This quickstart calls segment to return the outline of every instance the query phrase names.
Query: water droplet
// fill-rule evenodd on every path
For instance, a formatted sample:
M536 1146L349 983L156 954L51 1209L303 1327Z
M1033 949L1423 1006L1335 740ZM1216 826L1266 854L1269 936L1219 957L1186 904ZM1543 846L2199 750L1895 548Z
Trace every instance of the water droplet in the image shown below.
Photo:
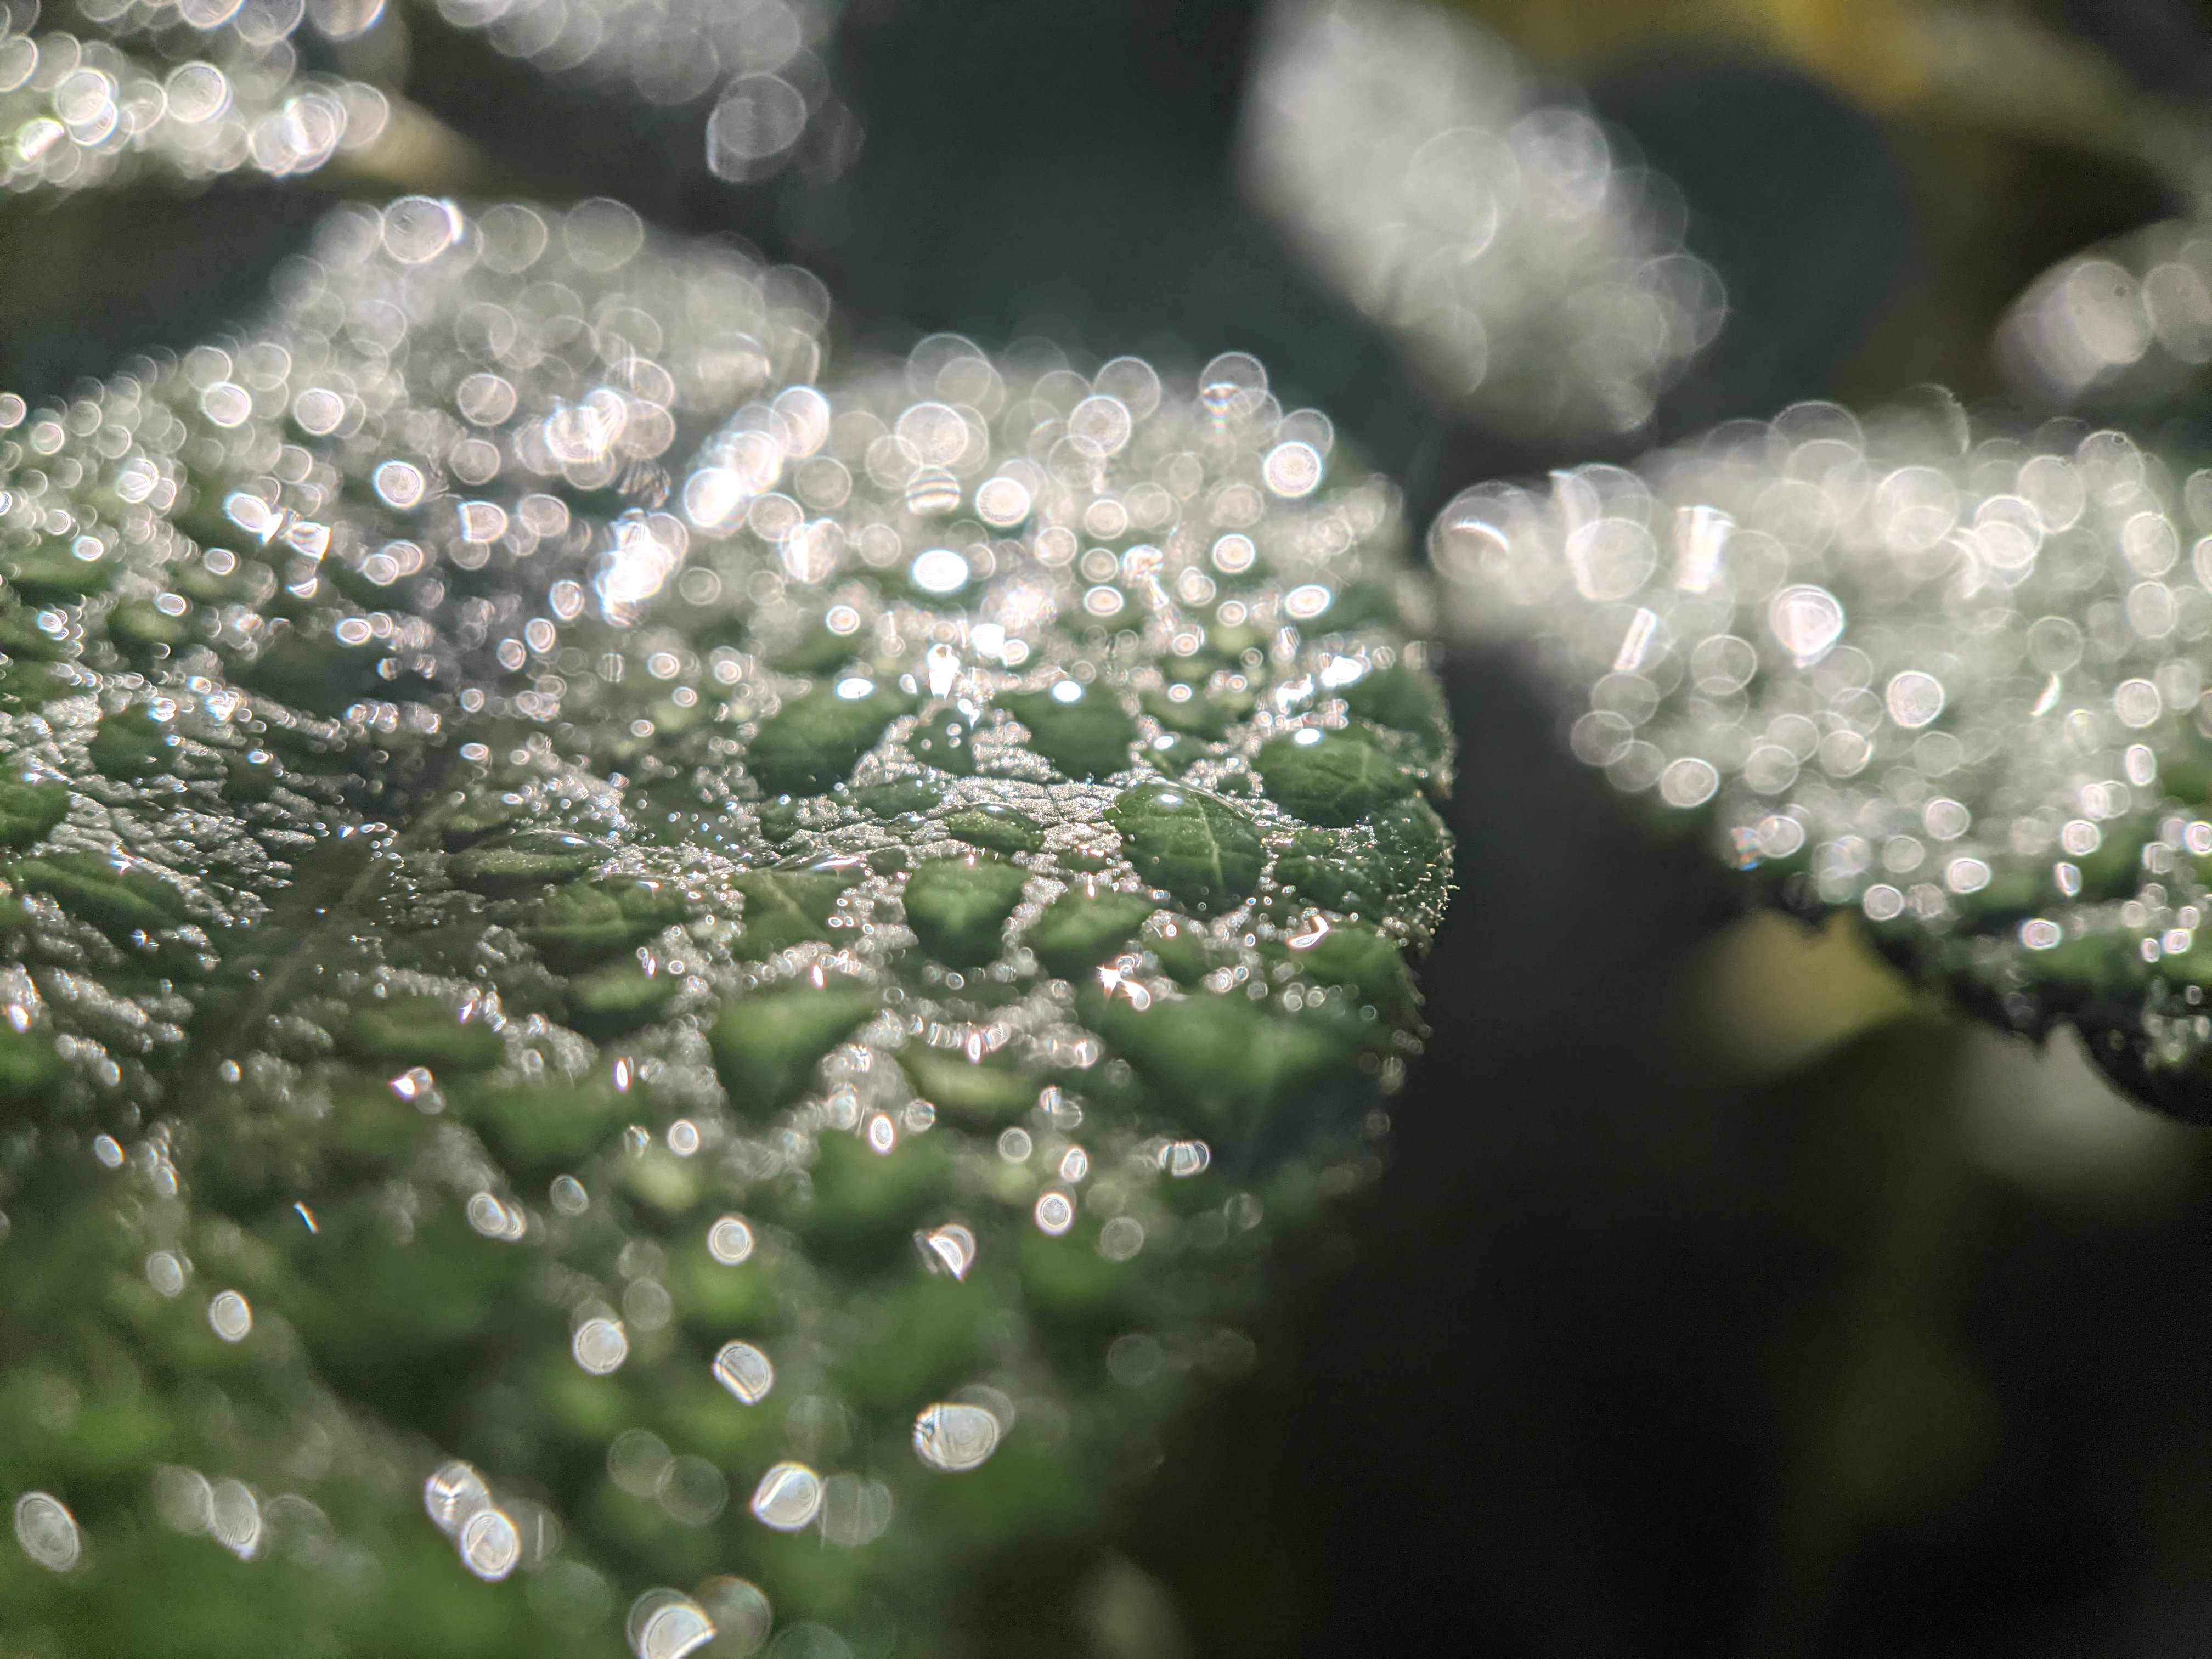
M680 1524L694 1528L708 1526L721 1513L727 1502L727 1484L720 1471L708 1461L689 1454L672 1458L661 1474L654 1493L665 1511Z
M733 1340L725 1345L718 1352L713 1365L714 1378L737 1399L747 1406L757 1404L769 1395L774 1386L775 1372L771 1360L760 1349L744 1342Z
M423 1494L424 1510L440 1530L455 1540L467 1519L490 1503L489 1492L479 1473L470 1464L457 1461L445 1463L426 1479Z
M420 264L439 254L465 234L465 222L457 207L451 201L419 196L407 196L390 204L383 212L383 239L386 251L402 264Z
M14 1508L14 1532L20 1547L33 1561L55 1573L67 1572L78 1565L82 1554L82 1538L72 1513L57 1498L43 1491L33 1491L20 1496Z
M969 581L970 569L968 561L958 553L948 549L939 548L924 551L913 561L909 574L915 586L927 593L941 596L956 593Z
M1041 1194L1033 1208L1034 1224L1048 1236L1056 1237L1066 1233L1073 1224L1076 1212L1074 1201L1069 1194L1055 1190L1051 1190Z
M578 1365L592 1375L608 1375L619 1369L629 1356L628 1336L621 1322L602 1316L588 1319L577 1328L572 1341L572 1352Z
M789 1461L773 1466L762 1478L748 1506L756 1517L771 1528L786 1532L801 1530L817 1517L824 1501L824 1486L820 1476L805 1464Z
M1719 786L1719 773L1710 763L1698 757L1684 757L1671 762L1660 775L1659 787L1662 796L1670 805L1687 810L1702 805L1711 799Z
M1797 584L1776 593L1769 610L1769 624L1775 637L1802 666L1816 662L1834 647L1844 628L1844 615L1840 603L1823 587Z
M950 1473L977 1468L994 1453L1000 1437L1000 1423L991 1412L973 1405L939 1403L924 1409L916 1418L913 1438L917 1455L930 1467Z
M751 1228L743 1217L732 1214L721 1217L710 1225L707 1237L708 1249L714 1261L725 1266L738 1266L750 1258L755 1248L755 1237Z
M233 1478L214 1481L210 1487L207 1531L215 1540L241 1559L252 1559L257 1553L263 1537L264 1520L259 1501L247 1486Z
M1323 466L1322 456L1312 445L1297 441L1279 444L1269 452L1262 465L1262 476L1270 491L1284 499L1298 499L1312 494L1322 480Z
M465 1207L466 1218L471 1228L484 1237L507 1242L520 1241L527 1229L526 1217L519 1206L509 1205L489 1192L479 1192L471 1196Z
M225 1290L217 1293L209 1303L207 1317L211 1328L222 1341L234 1344L244 1340L252 1331L253 1321L252 1310L246 1297L235 1290Z
M1171 1140L1161 1147L1158 1155L1159 1167L1175 1178L1188 1178L1201 1173L1210 1166L1210 1148L1204 1140Z
M724 1576L708 1579L699 1589L696 1598L715 1626L719 1640L738 1659L754 1652L766 1640L772 1624L772 1612L769 1600L756 1584L739 1577Z
M1000 475L986 481L976 491L975 500L977 516L994 529L1010 529L1024 522L1031 511L1031 497L1028 489L1018 480Z
M522 1555L522 1538L514 1521L502 1510L486 1507L471 1515L461 1528L458 1541L459 1556L469 1571L489 1582L500 1582L514 1571Z
M975 1235L967 1227L958 1224L948 1224L915 1236L925 1263L933 1272L948 1274L957 1279L963 1279L975 1261L978 1248Z
M714 1640L717 1632L714 1622L697 1601L671 1589L654 1589L641 1595L633 1604L627 1620L629 1643L635 1659L684 1659Z
M880 1482L850 1473L832 1475L823 1483L821 1509L821 1528L823 1542L835 1547L858 1548L873 1541L887 1529L893 1516L894 1501L890 1487Z
M1905 671L1892 678L1887 689L1885 701L1892 719L1900 726L1913 730L1929 725L1941 714L1945 700L1944 687L1935 677L1918 671Z
M1146 1237L1144 1227L1132 1217L1120 1216L1109 1219L1101 1229L1097 1245L1098 1254L1108 1261L1121 1262L1133 1259L1142 1250Z
M742 184L769 176L782 165L805 128L808 118L805 99L789 82L773 75L743 76L732 82L710 115L706 129L707 165L717 177Z

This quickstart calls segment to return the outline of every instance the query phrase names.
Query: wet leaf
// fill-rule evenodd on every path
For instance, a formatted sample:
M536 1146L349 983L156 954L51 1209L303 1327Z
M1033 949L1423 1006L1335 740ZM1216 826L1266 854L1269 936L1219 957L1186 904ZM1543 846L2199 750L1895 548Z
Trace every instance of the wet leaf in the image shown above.
M1199 910L1217 912L1231 908L1255 891L1265 861L1265 848L1256 824L1234 805L1200 790L1149 783L1126 792L1108 809L1107 819L1122 836L1126 854L1146 882Z
M1133 359L1102 368L1077 405L1091 483L1037 496L1026 450L1042 370L946 339L818 391L819 292L723 249L668 245L609 204L455 210L458 240L431 247L420 204L338 210L258 322L85 393L83 415L1 403L0 467L52 439L38 514L96 543L113 579L17 624L46 682L0 707L0 829L12 896L0 972L0 1188L9 1210L0 1322L75 1393L80 1431L32 1410L0 1410L0 1462L33 1505L0 1598L0 1646L90 1629L85 1652L598 1652L638 1630L828 1630L856 1651L891 1626L946 1652L982 1640L1002 1570L1060 1583L1101 1547L1190 1389L1115 1378L1117 1340L1194 1351L1260 1322L1277 1279L1273 1253L1371 1171L1374 1110L1421 1041L1414 1002L1383 965L1440 915L1449 839L1411 793L1342 830L1316 826L1253 787L1262 739L1338 721L1329 686L1420 655L1380 614L1319 606L1315 635L1183 614L1209 568L1267 617L1324 578L1340 592L1396 554L1395 495L1340 451L1303 494L1253 485L1288 423L1249 357L1170 386ZM1167 524L1139 642L1206 635L1196 687L1218 737L1148 752L1132 708L1162 682L1152 650L1091 628L1059 544L1095 502L1146 483L1162 454L1198 469L1171 517L1243 490L1256 551L1234 572ZM1286 861L1313 836L1370 873L1371 939ZM899 443L836 460L848 493L782 525L780 485L873 422ZM1012 529L975 566L927 505L945 493ZM865 619L830 655L811 637L841 605ZM967 765L933 742L985 710ZM86 1597L78 1558L135 1595ZM890 453L944 472L887 483Z
M1050 688L999 696L998 703L1030 729L1030 746L1066 776L1079 781L1100 779L1125 769L1130 764L1129 748L1139 735L1135 723L1109 691L1065 680ZM1069 689L1079 694L1072 697L1064 695Z
M891 720L906 709L906 699L864 678L821 685L791 700L764 721L747 753L749 766L763 791L770 794L819 794L848 776L860 757L873 746Z
M1267 793L1294 815L1326 825L1348 825L1413 793L1414 782L1410 772L1361 732L1331 732L1312 727L1270 741L1259 750L1257 763Z
M2212 523L2212 475L2175 467L2117 431L1992 428L1941 399L1861 419L1832 404L1801 404L1757 432L1727 433L1632 473L1597 469L1559 474L1549 498L1495 485L1467 493L1438 520L1432 546L1463 627L1526 647L1560 700L1571 746L1668 833L1695 835L1792 909L1855 911L1890 959L2000 1025L2034 1037L2073 1023L2098 1062L2139 1096L2184 1116L2212 1120L2212 1023L2192 973L2197 924L2212 908L2202 862L2212 849L2202 641L2212 629L2212 572L2191 550Z
M1002 930L1021 896L1027 877L1022 867L988 857L969 860L937 860L921 864L908 875L902 896L907 917L926 951L951 967L964 968L985 965L1000 955Z

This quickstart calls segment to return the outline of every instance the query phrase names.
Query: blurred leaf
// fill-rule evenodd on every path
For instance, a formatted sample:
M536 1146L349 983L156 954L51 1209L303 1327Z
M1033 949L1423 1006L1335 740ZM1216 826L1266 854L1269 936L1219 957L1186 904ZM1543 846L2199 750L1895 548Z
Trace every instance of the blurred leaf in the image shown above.
M1656 821L1698 837L1799 911L1856 907L1881 951L1984 1017L2034 1036L2075 1024L2098 1061L2143 1098L2191 1118L2212 1117L2212 1029L2196 939L2212 908L2198 861L2212 855L2212 748L2196 641L2212 630L2212 573L2192 568L2185 553L2212 517L2212 474L2183 478L2119 434L1978 427L1941 398L1861 421L1833 405L1802 404L1763 427L1649 459L1639 475L1599 467L1557 475L1548 496L1507 485L1470 490L1440 519L1431 544L1463 629L1513 641L1559 696L1575 752L1653 805Z

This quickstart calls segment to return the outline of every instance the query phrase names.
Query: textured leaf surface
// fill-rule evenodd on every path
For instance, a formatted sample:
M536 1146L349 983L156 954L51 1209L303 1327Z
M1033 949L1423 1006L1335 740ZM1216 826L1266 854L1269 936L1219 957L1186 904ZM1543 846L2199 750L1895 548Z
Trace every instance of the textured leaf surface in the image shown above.
M2202 927L2212 916L2212 705L2205 702L2205 642L2212 624L2212 473L2181 474L2120 434L2062 423L2024 434L1988 429L1942 401L1860 421L1833 405L1800 405L1766 427L1724 428L1701 445L1655 457L1638 473L1597 466L1558 475L1549 493L1492 485L1464 495L1437 521L1431 546L1464 627L1516 643L1561 696L1574 751L1660 815L1709 835L1731 865L1763 872L1794 908L1856 909L1887 953L1994 1021L2033 1036L2075 1023L2100 1063L2138 1094L2186 1117L2212 1117L2212 1027Z
M7 1219L0 1460L21 1549L0 1555L0 1643L66 1628L101 1651L240 1655L614 1651L653 1655L753 1650L774 1626L805 1652L964 1653L1021 1596L1049 1624L1194 1381L1248 1366L1276 1246L1376 1170L1381 1113L1421 1030L1407 961L1442 913L1449 847L1431 805L1450 761L1418 647L1347 592L1392 579L1394 496L1339 459L1322 416L1280 410L1248 357L1170 388L1144 363L994 362L957 339L819 392L819 288L717 250L664 246L605 204L486 209L425 253L410 204L334 216L255 332L131 369L70 407L25 410L0 434L0 559L33 575L0 586L0 729L7 954L0 978L0 1184ZM1347 726L1347 693L1389 675L1361 752L1387 757L1388 799L1331 793L1337 824L1295 817L1255 763L1270 744ZM1084 741L1044 746L1056 710L1079 710ZM1211 709L1183 732L1149 711Z

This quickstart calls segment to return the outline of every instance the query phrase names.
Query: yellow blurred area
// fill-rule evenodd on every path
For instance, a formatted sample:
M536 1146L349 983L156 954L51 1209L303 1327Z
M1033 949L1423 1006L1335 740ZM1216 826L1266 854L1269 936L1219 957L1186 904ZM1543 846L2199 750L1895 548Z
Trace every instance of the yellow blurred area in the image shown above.
M1549 68L1584 69L1656 43L1688 40L1716 40L1773 52L1796 64L1855 100L1878 110L1893 109L1921 95L1929 82L1929 53L1916 0L1459 0L1462 5Z
M1873 954L1850 915L1841 913L1817 929L1773 910L1752 913L1726 930L1711 945L1696 980L1696 1012L1724 1059L1747 1075L1771 1076L1788 1072L1917 1006L1929 1009L1938 1005L1916 994L1900 976Z

